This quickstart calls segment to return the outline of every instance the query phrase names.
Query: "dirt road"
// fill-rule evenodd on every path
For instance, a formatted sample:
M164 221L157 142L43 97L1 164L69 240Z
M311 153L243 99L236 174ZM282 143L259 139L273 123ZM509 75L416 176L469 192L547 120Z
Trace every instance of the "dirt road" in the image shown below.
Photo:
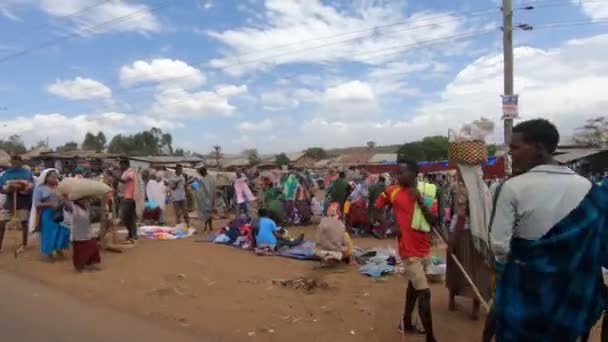
M140 319L83 301L75 299L66 294L39 283L16 277L0 271L0 282L2 289L0 296L0 330L2 334L2 339L8 341L32 341L63 342L89 341L93 342L112 341L120 342L145 341L149 342L174 341L192 342L205 340L200 337L196 339L184 333L161 328L153 323L146 322Z

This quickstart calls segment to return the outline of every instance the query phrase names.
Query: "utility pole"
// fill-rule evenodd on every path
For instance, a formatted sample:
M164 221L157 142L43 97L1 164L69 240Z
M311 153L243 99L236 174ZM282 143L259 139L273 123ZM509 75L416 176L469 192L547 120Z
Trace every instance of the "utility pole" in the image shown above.
M503 48L504 70L504 95L509 96L514 95L513 78L513 15L512 0L502 0L503 26ZM511 139L513 124L513 118L510 116L504 116L504 141L506 149L508 152Z

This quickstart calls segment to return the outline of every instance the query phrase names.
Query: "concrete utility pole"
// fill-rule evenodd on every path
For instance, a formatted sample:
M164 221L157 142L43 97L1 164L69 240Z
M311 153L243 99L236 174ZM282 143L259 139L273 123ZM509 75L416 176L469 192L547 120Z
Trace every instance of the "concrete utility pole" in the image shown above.
M503 26L503 47L504 69L504 95L514 95L513 82L513 15L512 0L502 0ZM513 119L505 116L504 123L504 141L507 152L508 151L511 139L513 124Z

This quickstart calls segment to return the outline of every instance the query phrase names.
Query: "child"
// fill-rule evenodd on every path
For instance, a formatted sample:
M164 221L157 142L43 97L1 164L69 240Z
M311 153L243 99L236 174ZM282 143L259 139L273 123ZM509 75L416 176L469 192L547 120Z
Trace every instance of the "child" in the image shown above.
M101 260L97 241L92 236L92 231L90 217L90 202L88 198L82 198L71 202L67 200L65 208L66 212L71 216L71 222L73 246L73 263L76 271L81 272L84 270L96 271L101 269L97 266Z

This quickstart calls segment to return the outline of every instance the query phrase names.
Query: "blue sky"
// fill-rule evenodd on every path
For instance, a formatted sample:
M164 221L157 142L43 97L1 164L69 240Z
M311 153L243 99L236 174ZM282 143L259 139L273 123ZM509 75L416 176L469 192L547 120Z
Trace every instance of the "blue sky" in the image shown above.
M234 153L253 146L266 153L291 152L315 145L330 147L360 145L371 140L381 144L401 143L434 134L441 134L483 116L496 121L495 140L500 140L500 96L502 88L501 15L497 1L461 0L387 1L255 0L230 1L208 0L4 0L0 5L0 138L19 133L29 145L47 137L53 146L72 140L80 141L87 131L103 130L108 135L131 133L155 126L172 133L176 144L192 151L207 152L215 143ZM546 117L556 122L564 135L568 135L588 117L605 115L608 103L601 89L608 87L608 0L515 0L514 22L534 25L534 31L515 30L516 91L520 96L522 118ZM530 4L537 6L533 11L517 9Z

